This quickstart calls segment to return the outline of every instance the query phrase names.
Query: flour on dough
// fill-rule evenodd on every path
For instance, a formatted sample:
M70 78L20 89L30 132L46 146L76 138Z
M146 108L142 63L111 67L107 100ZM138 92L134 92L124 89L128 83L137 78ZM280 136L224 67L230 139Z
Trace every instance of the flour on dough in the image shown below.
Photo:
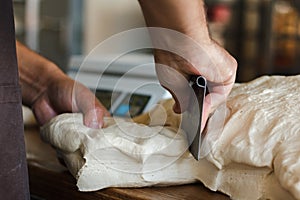
M111 118L106 118L106 124L110 125L102 130L89 129L82 124L82 114L63 114L53 119L42 128L42 138L58 149L62 154L69 169L76 179L79 190L84 191L91 191L113 186L124 187L138 187L154 185L168 185L189 183L197 181L201 181L213 191L220 191L230 195L232 199L300 199L300 76L285 77L281 76L265 76L251 82L235 85L225 105L219 107L211 117L206 128L206 141L212 148L205 158L197 162L187 150L187 144L184 132L179 129L180 116L171 113L171 101L163 102L146 116L139 118L138 122L145 122L149 126L119 119L115 121ZM221 117L223 125L221 128L215 128ZM217 134L219 139L214 140Z

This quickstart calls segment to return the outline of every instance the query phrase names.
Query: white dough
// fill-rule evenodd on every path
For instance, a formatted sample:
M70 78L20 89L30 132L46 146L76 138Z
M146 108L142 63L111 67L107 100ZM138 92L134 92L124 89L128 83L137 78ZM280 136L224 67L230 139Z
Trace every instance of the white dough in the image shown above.
M168 185L189 183L199 180L212 190L226 193L233 199L287 199L300 199L300 76L283 77L279 76L269 77L265 76L248 83L235 85L225 105L219 107L207 123L205 145L212 147L205 158L197 162L187 150L187 145L184 132L178 129L180 116L172 114L169 100L167 107L165 102L149 113L150 117L154 123L146 122L152 126L147 126L119 119L115 122L110 118L105 119L108 127L100 130L90 129L82 125L82 116L78 114L64 114L52 119L50 123L42 128L42 138L57 148L62 154L69 169L76 179L79 190L84 191L91 191L113 186L128 187L138 187L154 185Z
M55 146L61 152L70 171L77 179L77 185L80 191L91 191L113 186L134 187L148 186L156 184L162 185L190 183L196 181L195 175L197 167L194 167L198 164L186 150L188 146L184 135L180 130L178 133L171 127L166 128L161 126L150 127L129 122L120 119L106 128L99 130L88 128L82 125L82 115L78 114L64 114L57 117L49 124L43 128L42 136L44 140L49 142Z

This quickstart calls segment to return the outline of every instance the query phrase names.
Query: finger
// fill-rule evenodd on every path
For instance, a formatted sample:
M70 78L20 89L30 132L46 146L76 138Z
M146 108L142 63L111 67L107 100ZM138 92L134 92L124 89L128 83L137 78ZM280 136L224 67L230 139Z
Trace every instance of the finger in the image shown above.
M169 91L172 95L175 101L175 103L173 109L175 113L180 113L184 112L187 108L189 103L190 92L189 88L190 88L187 78L181 73L171 67L160 64L156 64L156 69L157 75L161 85Z
M187 110L188 106L190 99L189 101L190 94L188 90L188 89L183 90L179 90L178 88L173 87L170 89L165 87L171 94L175 102L173 106L173 111L178 114L179 114Z
M104 117L106 116L110 116L110 114L104 106L96 99L94 95L93 96L88 98L85 101L84 99L86 98L81 98L79 105L80 105L80 110L83 114L84 120L84 125L88 126L88 127L97 129L98 128L102 128L105 126L104 121Z
M210 95L207 95L205 98L203 105L203 109L201 121L201 133L204 129L208 119L211 112L211 104Z
M106 116L110 116L109 112L107 110L99 101L91 91L82 85L78 83L76 83L73 91L73 95L75 98L73 104L73 110L75 111L77 110L83 113L84 121L83 119L84 125L85 125L91 128L101 128L105 125L104 124L103 118Z
M106 109L100 108L102 107L99 107L92 109L84 113L84 125L88 126L88 127L96 129L105 127L104 126L104 122L103 118L108 115Z
M57 114L57 112L53 110L52 106L50 105L48 101L43 98L39 98L41 99L37 99L37 101L33 104L32 108L31 108L37 121L39 125L43 125L47 122L52 118L56 116Z
M206 95L205 100L203 106L202 120L201 129L202 130L204 129L208 119L211 114L211 113L215 112L215 111L219 106L224 105L226 98L224 94L214 93L208 93L210 94ZM221 119L225 119L226 114L225 110L223 113L221 108L221 112L218 112L218 118Z

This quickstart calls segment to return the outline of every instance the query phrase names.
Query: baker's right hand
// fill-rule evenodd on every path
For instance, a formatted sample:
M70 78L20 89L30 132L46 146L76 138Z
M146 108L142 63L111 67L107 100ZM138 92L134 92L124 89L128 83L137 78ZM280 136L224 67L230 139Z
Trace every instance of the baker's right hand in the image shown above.
M203 109L202 122L202 131L210 114L215 110L217 106L225 102L232 88L235 81L237 66L237 62L227 51L212 40L201 43L191 44L187 43L178 47L182 55L180 56L173 52L169 52L165 50L155 50L156 71L161 84L171 92L176 102L173 108L176 113L180 113L185 111L188 105L189 99L190 97L187 82L192 75L201 75L207 79L209 94L206 96Z
M174 111L179 113L185 111L189 96L186 84L191 75L202 75L208 80L208 88L210 93L206 98L204 105L203 119L202 123L204 126L210 113L219 105L225 101L234 83L237 64L234 58L225 50L213 41L210 37L206 19L206 10L204 4L204 0L146 0L139 0L145 19L155 51L156 68L159 79L162 85L170 90L176 102L174 107Z

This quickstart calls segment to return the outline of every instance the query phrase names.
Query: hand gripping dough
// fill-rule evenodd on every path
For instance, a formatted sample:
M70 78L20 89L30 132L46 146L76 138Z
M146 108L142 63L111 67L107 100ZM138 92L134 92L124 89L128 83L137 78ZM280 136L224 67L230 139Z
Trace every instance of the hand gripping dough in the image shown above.
M57 148L62 154L69 169L76 179L79 190L84 191L91 191L113 186L128 187L138 187L154 185L177 184L189 183L199 180L212 190L218 190L227 194L233 199L300 199L300 76L283 77L279 76L269 77L265 76L248 83L235 85L225 105L219 107L211 117L206 128L206 143L213 148L205 158L196 162L187 150L185 134L178 128L180 124L180 116L174 114L171 109L172 101L163 102L148 114L138 117L135 121L144 123L149 125L138 124L121 120L106 119L107 128L99 130L90 129L82 125L82 116L78 114L64 114L55 118L42 128L42 138Z

